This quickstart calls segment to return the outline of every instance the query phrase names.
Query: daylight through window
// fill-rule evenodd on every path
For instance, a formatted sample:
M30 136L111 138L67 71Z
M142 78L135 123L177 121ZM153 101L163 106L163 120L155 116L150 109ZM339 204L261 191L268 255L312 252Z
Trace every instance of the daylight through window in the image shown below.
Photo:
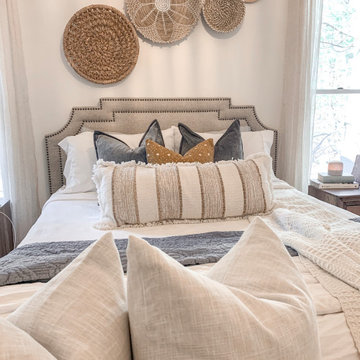
M360 20L360 0L324 0L319 61L317 90L312 149L312 169L311 174L313 178L317 178L317 172L326 171L328 161L335 160L343 160L345 172L351 172L356 155L360 153Z

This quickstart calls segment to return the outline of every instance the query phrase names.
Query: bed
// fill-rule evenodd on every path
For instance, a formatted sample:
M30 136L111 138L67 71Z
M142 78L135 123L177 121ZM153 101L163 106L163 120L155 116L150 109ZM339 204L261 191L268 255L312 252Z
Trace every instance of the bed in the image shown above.
M305 280L316 310L322 357L324 359L359 359L360 341L360 304L357 290L359 265L356 246L351 241L360 231L360 226L354 214L321 202L296 190L284 182L276 178L278 145L278 132L273 130L273 144L269 151L272 157L274 174L271 181L273 186L275 207L273 211L261 217L293 252L292 259ZM133 134L145 131L149 122L156 118L164 129L181 122L190 126L197 132L202 132L225 129L235 119L239 119L241 126L248 127L253 132L270 130L260 122L253 106L233 106L229 98L181 99L112 99L101 99L98 107L73 108L68 123L59 131L45 137L50 197L44 206L41 215L17 249L24 250L33 245L47 247L49 243L61 244L63 250L67 243L84 243L98 239L105 232L94 227L99 215L98 196L94 191L71 193L65 193L61 191L65 181L63 174L66 156L57 144L65 138L78 134L85 130L95 130ZM115 239L126 239L130 233L150 239L192 236L198 234L215 234L226 237L228 233L236 236L247 229L256 216L247 216L242 218L229 219L224 221L213 221L186 223L168 223L137 227L122 227L112 231ZM45 285L32 277L30 281L16 283L0 287L0 317L5 317L12 313L25 301ZM331 268L332 260L327 259L326 247L342 241L348 245L352 254L352 270L347 269L340 271ZM207 257L203 262L188 258L186 265L195 272L205 273L214 265ZM346 261L347 249L340 248L346 258L334 261L335 265L342 265L341 260ZM353 278L347 281L347 270L352 271ZM350 295L344 300L343 293ZM316 242L320 238L327 241Z

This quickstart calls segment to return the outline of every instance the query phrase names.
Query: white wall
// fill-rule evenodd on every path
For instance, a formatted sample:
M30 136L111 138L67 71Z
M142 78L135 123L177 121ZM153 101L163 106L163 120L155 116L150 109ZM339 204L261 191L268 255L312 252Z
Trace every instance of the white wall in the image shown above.
M231 34L222 35L211 32L202 19L187 39L175 46L159 46L140 39L140 53L137 65L129 77L117 84L105 86L93 84L81 78L67 65L62 49L62 36L66 23L77 10L94 2L83 0L19 0L19 6L32 114L38 164L40 197L43 203L48 197L44 140L45 135L61 128L67 122L72 106L97 105L99 97L216 97L230 96L236 105L247 104L255 105L260 118L266 125L276 128L280 125L285 37L286 30L287 0L259 0L252 4L247 4L245 19L239 30ZM102 3L111 5L125 11L123 1L102 0Z

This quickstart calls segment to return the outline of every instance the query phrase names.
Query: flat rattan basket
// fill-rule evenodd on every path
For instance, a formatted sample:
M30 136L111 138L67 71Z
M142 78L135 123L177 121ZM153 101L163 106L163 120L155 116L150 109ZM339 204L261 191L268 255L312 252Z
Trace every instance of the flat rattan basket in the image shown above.
M205 0L203 7L203 15L206 22L212 30L219 32L225 33L230 32L236 29L241 23L245 15L245 3L241 0Z
M155 0L151 1L137 0L126 0L127 11L136 29L145 37L156 43L170 43L178 41L184 38L190 33L197 23L201 13L201 0Z
M139 52L139 44L137 35L133 26L127 18L118 10L112 7L103 5L91 5L80 10L74 14L68 23L65 29L63 39L63 46L65 55L69 63L79 75L90 81L101 84L115 83L125 78L132 71L136 64Z

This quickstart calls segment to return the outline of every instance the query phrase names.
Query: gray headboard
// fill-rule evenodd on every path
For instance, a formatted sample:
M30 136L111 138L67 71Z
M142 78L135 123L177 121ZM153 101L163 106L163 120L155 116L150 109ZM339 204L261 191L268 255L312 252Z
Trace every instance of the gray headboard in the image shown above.
M239 119L242 125L249 125L252 131L258 131L266 129L274 130L274 141L271 153L273 160L273 167L276 175L278 144L278 131L266 127L257 117L254 106L232 106L230 98L104 98L100 100L99 106L91 107L76 107L72 109L69 121L62 129L45 137L46 152L48 168L48 176L50 193L52 194L64 184L63 169L66 157L58 144L63 138L80 133L83 127L101 131L121 132L131 134L144 132L152 120L157 118L163 130L182 121L196 131L201 132L225 129L233 119Z

